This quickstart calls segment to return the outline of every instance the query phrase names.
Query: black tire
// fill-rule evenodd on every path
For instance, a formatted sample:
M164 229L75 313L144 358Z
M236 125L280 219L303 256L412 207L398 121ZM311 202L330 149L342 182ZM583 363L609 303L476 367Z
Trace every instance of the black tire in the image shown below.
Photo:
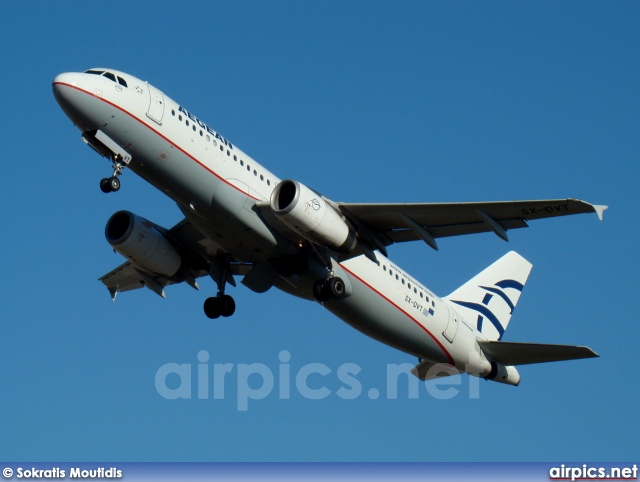
M223 296L219 298L220 311L221 316L226 317L230 317L235 313L236 305L234 300L231 296L227 295L223 295Z
M103 178L100 182L100 188L103 193L110 193L111 191L111 189L109 183L109 178Z
M215 319L221 316L221 304L217 297L210 297L205 300L204 305L204 312L206 316L210 319Z
M330 279L328 283L328 287L331 297L338 299L342 299L346 294L346 288L343 280L339 277L335 277Z
M324 280L316 280L313 285L313 294L316 300L320 302L326 302L331 298L331 294L329 290L327 285Z
M114 176L108 179L108 181L110 190L114 192L118 191L120 188L120 182L118 178Z

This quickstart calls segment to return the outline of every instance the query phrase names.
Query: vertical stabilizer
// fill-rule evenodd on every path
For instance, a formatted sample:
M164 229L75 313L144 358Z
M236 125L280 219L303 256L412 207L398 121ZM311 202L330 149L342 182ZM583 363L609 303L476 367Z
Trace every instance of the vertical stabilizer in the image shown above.
M512 314L521 294L532 267L531 263L514 251L508 253L456 290L444 299L465 319L469 322L476 323L479 331L490 340L500 340L509 323Z

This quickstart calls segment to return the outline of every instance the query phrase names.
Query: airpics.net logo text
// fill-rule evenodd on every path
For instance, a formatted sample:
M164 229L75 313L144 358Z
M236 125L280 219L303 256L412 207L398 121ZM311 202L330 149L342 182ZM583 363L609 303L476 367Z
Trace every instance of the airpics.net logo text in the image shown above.
M159 367L155 375L155 386L159 395L168 400L223 400L231 396L235 397L237 411L247 411L250 403L275 397L285 401L296 395L309 400L321 400L335 397L345 400L353 400L364 396L372 400L383 398L390 400L401 398L418 399L421 395L440 400L447 400L462 394L471 399L479 398L480 379L473 376L461 378L458 370L448 364L435 365L430 370L434 376L439 374L441 378L424 382L415 377L411 372L414 365L409 363L387 364L383 391L374 387L365 389L359 377L363 369L356 363L344 363L333 369L323 363L308 363L298 366L293 363L290 351L281 350L273 367L263 363L213 363L208 351L202 350L197 353L197 363L166 363Z

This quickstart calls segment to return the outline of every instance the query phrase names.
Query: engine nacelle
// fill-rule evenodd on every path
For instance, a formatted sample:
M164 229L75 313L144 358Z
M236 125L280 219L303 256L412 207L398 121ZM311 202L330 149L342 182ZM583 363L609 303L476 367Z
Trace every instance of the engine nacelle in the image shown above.
M272 210L282 223L307 238L319 243L325 244L341 252L349 252L356 248L357 241L355 235L342 217L320 195L304 185L293 180L284 180L277 185L272 194L270 204Z
M151 222L128 211L119 211L112 215L105 226L105 236L110 245L119 253L139 266L149 271L169 278L175 275L180 268L182 261L181 256L171 244L154 226Z

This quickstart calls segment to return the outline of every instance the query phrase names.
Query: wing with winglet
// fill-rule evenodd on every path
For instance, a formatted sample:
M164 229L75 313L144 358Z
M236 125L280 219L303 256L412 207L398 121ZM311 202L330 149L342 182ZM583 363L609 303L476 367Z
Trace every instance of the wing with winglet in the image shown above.
M551 200L455 203L399 204L368 204L336 203L347 218L377 233L382 241L387 245L394 243L421 239L437 250L436 238L487 232L493 232L503 239L508 240L507 230L528 227L527 221L553 217L595 212L601 221L607 206L595 205L575 199L558 199Z

